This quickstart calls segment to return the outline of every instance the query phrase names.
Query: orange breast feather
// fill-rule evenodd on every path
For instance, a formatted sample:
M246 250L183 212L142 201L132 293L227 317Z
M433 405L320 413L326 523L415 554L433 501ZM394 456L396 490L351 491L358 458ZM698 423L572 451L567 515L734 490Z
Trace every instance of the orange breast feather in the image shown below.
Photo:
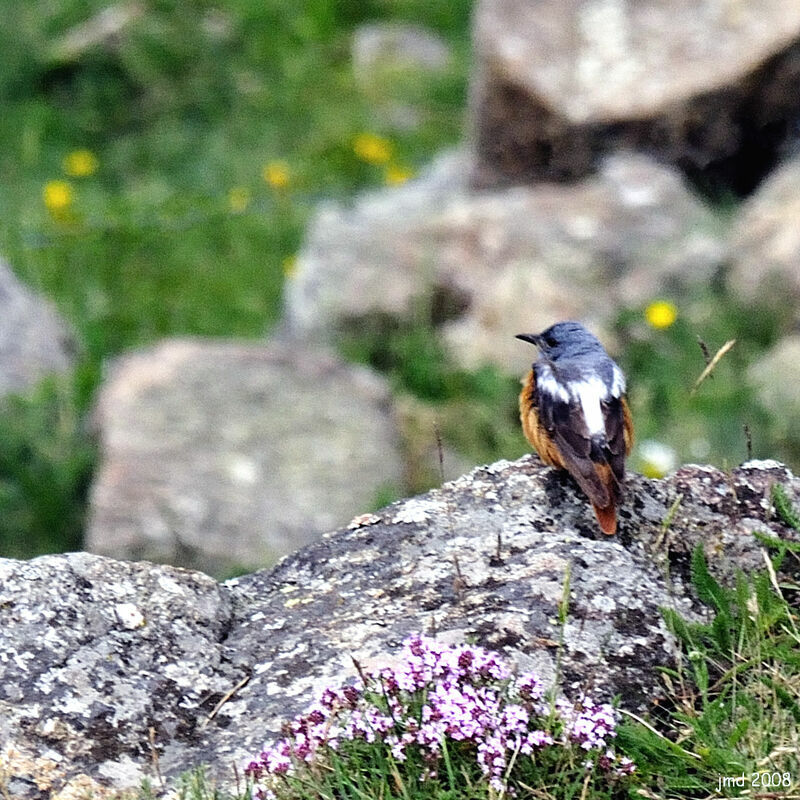
M566 468L558 451L549 435L540 422L536 403L535 380L532 369L523 380L523 387L519 396L520 419L525 437L546 464L561 469Z

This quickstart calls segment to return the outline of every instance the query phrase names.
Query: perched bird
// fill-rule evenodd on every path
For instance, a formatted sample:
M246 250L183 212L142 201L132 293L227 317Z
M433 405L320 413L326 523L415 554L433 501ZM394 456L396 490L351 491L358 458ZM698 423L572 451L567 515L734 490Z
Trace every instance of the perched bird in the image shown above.
M615 533L617 525L617 508L620 502L625 474L625 458L630 452L633 439L632 417L625 398L626 384L622 370L608 355L599 341L578 322L559 322L539 334L520 334L515 337L539 347L539 356L523 381L523 388L519 396L520 416L525 436L546 464L567 470L590 500L602 531L609 535Z

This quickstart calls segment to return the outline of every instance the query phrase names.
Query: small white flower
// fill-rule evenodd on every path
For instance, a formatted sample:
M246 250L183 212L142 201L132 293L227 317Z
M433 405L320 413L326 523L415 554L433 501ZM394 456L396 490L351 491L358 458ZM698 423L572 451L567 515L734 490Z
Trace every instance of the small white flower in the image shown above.
M676 468L678 464L678 457L676 451L670 446L658 441L649 439L641 442L638 449L642 472L646 476L652 478L661 478Z

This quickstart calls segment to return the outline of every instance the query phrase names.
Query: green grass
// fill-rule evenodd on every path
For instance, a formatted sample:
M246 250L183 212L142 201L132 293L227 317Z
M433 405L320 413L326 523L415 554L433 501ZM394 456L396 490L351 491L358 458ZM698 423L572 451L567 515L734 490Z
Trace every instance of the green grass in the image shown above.
M733 467L749 457L745 425L750 431L753 458L780 458L794 465L800 463L800 438L791 439L779 435L773 422L757 402L754 386L747 383L748 366L777 339L788 321L779 307L767 310L742 307L720 286L713 286L689 296L675 298L678 315L676 322L666 330L653 330L643 323L641 312L635 309L621 313L618 324L619 360L629 377L630 396L638 440L650 438L667 443L675 449L681 462L690 461ZM702 341L711 356L727 341L732 339L737 342L694 394L691 388L707 364L698 339Z
M86 405L76 388L63 381L48 380L30 398L8 397L0 399L0 541L2 556L22 558L35 554L81 549L86 499L94 457L94 450L85 433L80 411Z
M261 0L156 0L110 44L65 55L67 33L109 5L103 0L69 0L55 5L39 0L23 4L0 0L4 24L0 33L0 252L24 280L53 299L75 329L81 346L78 396L69 388L6 404L0 420L0 441L11 441L0 463L0 554L22 556L77 546L92 448L80 424L108 357L169 335L263 337L279 318L284 273L298 249L305 224L321 197L345 197L384 181L384 167L363 163L353 152L353 139L363 131L381 135L391 142L393 164L415 171L444 146L460 139L466 90L469 2L349 2ZM452 45L452 66L438 75L397 74L366 93L356 86L348 56L353 27L370 20L409 20L430 26ZM98 157L97 172L83 177L68 177L62 162L73 149L88 148ZM62 213L51 213L43 202L43 188L53 180L69 180L74 200ZM411 130L397 130L379 109L390 102L408 103L418 111L419 126ZM74 423L74 431L54 433L44 423L55 402ZM262 175L265 164L285 163L289 180L285 187L270 186ZM228 197L233 189L244 202L234 210ZM34 474L49 482L35 487Z
M786 598L797 598L798 585L778 584L773 570L751 577L739 573L734 587L722 587L711 576L699 549L693 559L694 583L702 600L714 612L709 624L688 623L672 611L664 609L665 620L682 645L682 656L676 669L664 670L672 705L659 733L632 722L620 731L621 748L632 757L660 797L707 797L723 777L747 776L744 784L721 784L723 797L762 793L754 786L752 775L782 776L776 788L784 794L798 790L800 763L800 624L796 604ZM769 791L769 785L762 783L761 791Z
M463 102L467 4L448 4L448 13L413 2L386 9L380 4L249 2L231 0L223 5L176 0L150 4L144 17L132 24L115 49L93 48L68 61L55 59L57 45L71 25L104 7L105 3L64 3L55 14L46 3L30 3L23 14L6 12L5 34L17 42L1 63L0 83L8 107L2 126L4 193L0 244L16 271L54 297L79 330L94 360L172 332L259 337L278 316L284 259L296 252L307 216L320 196L347 196L364 185L381 182L382 170L359 162L351 148L357 133L374 130L392 138L397 160L415 168L459 134ZM403 134L375 117L354 83L348 58L352 25L374 17L403 16L439 24L460 56L451 73L416 86L423 122L418 130ZM53 221L40 200L43 184L63 176L61 162L69 150L89 146L99 157L97 174L73 181L76 195L69 222ZM285 160L290 170L289 186L276 193L262 179L263 164ZM227 194L233 186L248 189L253 201L243 214L230 213Z

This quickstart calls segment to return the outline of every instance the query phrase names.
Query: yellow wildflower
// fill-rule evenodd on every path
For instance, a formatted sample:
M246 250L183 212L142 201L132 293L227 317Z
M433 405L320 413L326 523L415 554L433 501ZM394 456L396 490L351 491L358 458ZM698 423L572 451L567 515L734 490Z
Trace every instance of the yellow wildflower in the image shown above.
M375 134L365 132L358 135L353 142L353 149L355 154L360 160L373 165L383 165L388 163L392 155L392 145L390 141L382 137Z
M62 166L63 170L68 176L77 178L90 176L95 173L98 167L98 160L94 153L88 149L77 149L67 154L63 159Z
M676 306L671 302L662 300L658 300L649 304L646 308L644 313L647 323L653 328L659 330L665 329L671 326L676 320L678 314Z
M53 180L44 185L42 196L44 204L50 213L54 216L62 216L72 205L74 198L74 194L72 186L68 181L60 180Z
M230 211L237 214L245 211L251 203L251 192L247 187L241 186L235 186L230 189L228 193L228 203Z
M392 186L402 185L412 178L415 173L410 168L401 166L396 164L389 164L384 171L384 181L387 185Z
M289 255L282 260L282 267L284 275L288 280L296 276L298 259L296 255Z
M271 187L278 190L287 188L290 182L290 173L288 164L283 161L271 161L266 164L262 171L262 175L265 182Z

